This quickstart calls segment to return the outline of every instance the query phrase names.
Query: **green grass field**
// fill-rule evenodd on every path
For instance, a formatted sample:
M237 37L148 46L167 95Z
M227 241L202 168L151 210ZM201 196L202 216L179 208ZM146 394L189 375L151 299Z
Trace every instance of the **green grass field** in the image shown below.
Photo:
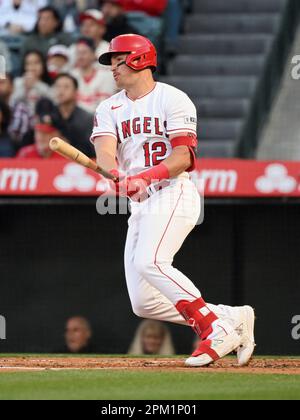
M21 373L5 373L0 375L0 400L13 399L56 399L112 400L116 399L131 400L141 399L146 400L184 400L193 399L197 400L210 399L215 400L224 399L229 400L252 399L274 400L278 399L287 400L300 400L300 376L277 375L209 374L204 373L144 372L102 371L81 371Z
M126 400L202 400L208 399L217 400L221 399L232 400L250 399L255 400L292 400L300 400L300 375L270 374L216 373L209 373L190 371L156 371L112 370L107 369L103 370L66 370L56 371L50 370L34 372L0 372L0 400L25 399L58 399L109 400L119 399Z

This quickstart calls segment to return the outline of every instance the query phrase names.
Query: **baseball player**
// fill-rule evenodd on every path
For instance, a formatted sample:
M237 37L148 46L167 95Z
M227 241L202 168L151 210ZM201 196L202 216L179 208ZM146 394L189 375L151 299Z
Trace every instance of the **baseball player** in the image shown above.
M238 308L210 305L205 302L200 292L190 279L173 266L173 258L197 223L201 210L200 195L189 177L195 166L195 151L197 147L197 113L194 105L187 95L172 86L156 82L153 77L157 64L157 54L154 46L148 39L137 35L122 35L112 40L109 52L100 56L100 64L110 66L120 92L100 104L95 114L95 125L91 139L95 146L99 165L117 177L116 188L120 196L128 196L131 202L131 213L125 252L125 268L127 284L133 310L137 316L191 326L200 338L197 350L186 362L186 366L206 366L236 350L239 364L244 365L248 363L254 351L254 310L248 306Z

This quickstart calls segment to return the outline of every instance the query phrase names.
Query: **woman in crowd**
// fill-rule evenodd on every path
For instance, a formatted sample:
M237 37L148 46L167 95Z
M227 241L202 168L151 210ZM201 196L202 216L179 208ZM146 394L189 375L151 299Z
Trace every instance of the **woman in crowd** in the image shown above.
M29 51L24 58L22 77L16 79L14 83L14 91L12 101L15 104L22 102L28 107L28 111L30 115L34 115L36 104L41 97L49 97L51 96L49 88L49 78L46 61L43 56L39 51Z
M0 158L9 158L14 156L15 152L12 140L8 132L8 128L10 123L10 109L9 107L4 101L0 100Z
M175 351L170 332L168 328L163 323L153 320L146 320L142 322L137 331L133 342L129 350L128 354L133 355L174 355Z

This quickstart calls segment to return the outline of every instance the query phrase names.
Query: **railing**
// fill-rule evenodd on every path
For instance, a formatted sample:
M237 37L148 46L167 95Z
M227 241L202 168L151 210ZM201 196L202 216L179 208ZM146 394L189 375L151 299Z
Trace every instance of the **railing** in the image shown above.
M299 0L288 0L286 6L280 28L272 46L270 50L263 74L258 84L248 117L245 124L242 134L236 146L236 156L243 158L251 158L255 157L255 153L258 145L263 126L269 113L270 113L273 101L277 93L285 69L287 58L290 52L298 25L300 20L300 4Z

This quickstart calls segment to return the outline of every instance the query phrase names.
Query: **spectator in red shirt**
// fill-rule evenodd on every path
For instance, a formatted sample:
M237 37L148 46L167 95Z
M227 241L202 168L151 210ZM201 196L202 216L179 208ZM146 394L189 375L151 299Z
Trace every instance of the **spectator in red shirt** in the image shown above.
M134 0L120 0L123 6L126 11L140 11L146 13L151 16L158 17L160 17L164 12L167 6L168 2L168 0Z
M60 131L56 127L55 128L49 120L48 124L47 121L36 124L34 131L34 145L26 146L20 149L17 155L17 158L36 159L45 159L50 160L65 159L56 153L52 152L49 147L49 143L52 138L57 136L61 137Z

